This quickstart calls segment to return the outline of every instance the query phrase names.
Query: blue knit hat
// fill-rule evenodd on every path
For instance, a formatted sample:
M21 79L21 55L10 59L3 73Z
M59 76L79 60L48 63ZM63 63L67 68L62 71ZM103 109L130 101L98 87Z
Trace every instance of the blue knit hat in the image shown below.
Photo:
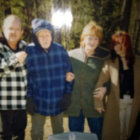
M52 38L54 38L54 31L53 27L50 22L47 21L43 19L35 18L34 20L33 18L31 25L32 23L32 29L34 34L35 34L39 31L45 29L51 31L52 35Z

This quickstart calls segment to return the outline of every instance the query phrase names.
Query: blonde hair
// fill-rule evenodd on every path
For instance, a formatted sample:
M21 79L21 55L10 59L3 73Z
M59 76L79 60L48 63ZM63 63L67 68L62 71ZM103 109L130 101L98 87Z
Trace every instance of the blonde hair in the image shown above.
M20 18L18 16L11 14L13 15L9 15L4 19L3 23L3 27L4 27L8 26L6 25L14 21L17 21L21 26L22 29L22 24Z
M97 36L99 38L99 42L101 42L103 34L103 30L101 26L99 25L94 21L90 21L83 29L81 36L80 43L80 44L83 48L85 45L84 46L84 41L85 37L90 35L93 36Z

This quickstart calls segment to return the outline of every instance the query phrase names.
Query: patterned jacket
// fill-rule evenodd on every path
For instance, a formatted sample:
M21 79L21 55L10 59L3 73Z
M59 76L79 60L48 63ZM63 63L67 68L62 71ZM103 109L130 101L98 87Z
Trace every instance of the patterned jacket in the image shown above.
M1 39L0 42L0 110L21 110L25 109L26 101L26 88L27 82L26 73L26 69L24 64L19 64L19 63L15 56L15 52L11 49L10 48L5 40L6 39ZM27 44L23 41L20 41L18 44L18 51L21 51L25 49L26 45Z
M46 51L37 43L29 45L26 50L28 54L26 61L27 68L28 72L28 92L27 96L31 97L35 102L37 106L37 111L35 112L44 115L49 115L53 116L58 114L62 112L60 105L64 94L71 94L72 90L73 82L66 82L65 77L66 79L66 72L68 72L72 70L70 61L68 55L66 51L60 44L53 42L50 47L48 51Z

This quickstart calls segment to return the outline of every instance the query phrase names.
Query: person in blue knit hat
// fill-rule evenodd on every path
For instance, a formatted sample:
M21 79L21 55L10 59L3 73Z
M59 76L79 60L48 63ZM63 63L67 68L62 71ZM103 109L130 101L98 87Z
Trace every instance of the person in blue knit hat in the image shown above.
M54 41L54 30L52 25L47 21L43 19L37 19L39 18L32 20L33 41L26 49L27 54L26 63L28 73L27 74L28 79L27 94L27 111L31 114L32 120L32 125L31 136L33 140L43 140L43 130L45 122L46 116L50 116L52 127L53 132L54 134L63 132L63 123L62 119L63 115L62 112L67 109L70 103L70 99L72 91L73 85L73 80L74 76L73 73L70 73L71 79L70 81L67 81L66 76L68 72L72 72L72 68L69 57L67 53L67 52L62 45L55 42Z

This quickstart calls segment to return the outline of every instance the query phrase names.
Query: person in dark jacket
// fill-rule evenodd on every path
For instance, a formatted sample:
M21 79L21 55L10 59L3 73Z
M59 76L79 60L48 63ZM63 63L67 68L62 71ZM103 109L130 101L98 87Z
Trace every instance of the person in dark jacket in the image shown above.
M70 97L72 92L73 82L73 81L70 82L66 81L66 76L67 72L72 72L72 67L67 52L62 45L58 44L59 43L54 42L54 31L53 27L48 21L41 19L36 19L32 20L33 38L33 43L28 46L26 50L26 51L28 55L26 61L27 68L28 72L27 77L28 75L28 80L27 99L28 103L27 104L27 109L32 115L32 128L31 135L33 140L38 140L43 139L43 129L45 122L45 120L46 116L50 116L51 120L52 127L53 133L61 133L63 132L62 113L65 109L66 110L70 103Z
M73 69L73 71L76 77L75 79L74 88L72 94L72 98L70 106L68 108L65 113L69 116L69 127L70 131L74 131L83 132L84 130L84 122L86 117L89 125L89 127L91 132L97 134L99 140L101 140L102 130L103 117L103 113L101 114L97 112L94 108L95 103L93 99L93 92L95 87L103 65L105 60L109 57L108 56L109 51L106 49L100 46L100 45L102 38L102 28L98 24L93 21L90 21L84 28L81 37L81 42L80 40L81 47L70 51L69 54L70 55Z

